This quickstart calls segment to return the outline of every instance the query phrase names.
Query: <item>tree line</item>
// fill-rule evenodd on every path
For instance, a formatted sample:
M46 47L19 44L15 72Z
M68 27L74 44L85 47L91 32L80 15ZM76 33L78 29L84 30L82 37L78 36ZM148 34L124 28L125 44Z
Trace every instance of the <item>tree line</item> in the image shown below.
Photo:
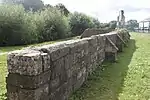
M83 13L77 12L71 13L64 5L60 3L54 6L53 6L49 4L44 5L44 3L40 0L3 0L3 2L0 6L0 46L13 45L20 45L27 44L36 43L54 40L70 37L75 36L81 35L85 29L90 28L104 28L108 31L116 28L116 21L112 21L108 23L100 23L100 21L96 18L90 16Z

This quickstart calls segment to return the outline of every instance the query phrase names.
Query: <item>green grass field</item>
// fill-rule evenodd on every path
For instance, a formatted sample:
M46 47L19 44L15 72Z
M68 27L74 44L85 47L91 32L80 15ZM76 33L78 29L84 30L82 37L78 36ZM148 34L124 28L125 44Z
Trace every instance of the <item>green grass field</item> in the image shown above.
M100 67L94 72L93 73L79 90L74 93L73 94L70 98L70 100L150 100L150 36L149 34L135 33L131 33L132 38L129 44L128 48L125 48L123 53L118 54L118 62L116 63L111 63L105 62L102 67ZM0 55L0 100L4 100L5 98L5 94L6 90L5 85L5 77L7 73L6 60L6 55ZM14 49L15 48L7 47L3 48L1 47L0 49L4 52L14 50ZM15 49L18 49L17 46ZM19 47L19 49L21 48L23 47Z
M6 55L0 55L0 100L5 100L6 87L5 86L5 78L7 73L6 60L7 60L6 57L7 59Z

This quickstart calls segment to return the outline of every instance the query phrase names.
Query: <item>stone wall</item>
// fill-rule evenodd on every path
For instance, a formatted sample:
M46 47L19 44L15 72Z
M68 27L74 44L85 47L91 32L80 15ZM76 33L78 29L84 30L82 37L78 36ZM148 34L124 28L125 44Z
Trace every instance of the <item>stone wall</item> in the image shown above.
M83 83L87 78L87 77L91 72L95 70L97 66L101 64L105 59L107 60L114 61L118 58L116 58L117 52L119 49L121 52L125 44L129 41L129 37L128 32L114 32L112 33L111 33L96 35L86 38L74 40L70 40L53 44L47 45L41 46L43 47L38 47L27 49L16 51L9 53L8 58L8 66L7 89L7 94L8 100L67 100L69 95L74 91L79 88L80 88Z

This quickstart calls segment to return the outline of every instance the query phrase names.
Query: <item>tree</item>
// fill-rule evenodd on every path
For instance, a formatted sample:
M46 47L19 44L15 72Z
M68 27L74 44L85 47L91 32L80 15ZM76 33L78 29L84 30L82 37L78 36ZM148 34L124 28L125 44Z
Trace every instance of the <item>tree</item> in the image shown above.
M138 23L137 20L134 20L132 19L128 21L127 22L126 28L131 31L135 31L135 27L136 29L138 27Z
M111 29L115 29L117 25L117 21L112 21L108 23L110 24L109 25Z
M101 23L100 27L103 28L109 27L109 23Z
M60 12L66 16L68 16L70 12L69 11L63 4L60 3L55 6Z
M45 8L52 8L53 6L49 4L45 4L44 7Z
M26 10L29 10L36 11L43 8L44 7L44 3L40 0L3 0L3 3L10 4L22 4Z
M93 22L92 22L90 17L82 13L74 12L72 15L71 13L69 17L68 20L69 18L69 23L71 27L71 32L75 35L77 36L82 34L83 33L85 29L90 28L94 27L93 26Z
M98 19L94 18L92 20L95 28L100 28L101 26L101 24Z

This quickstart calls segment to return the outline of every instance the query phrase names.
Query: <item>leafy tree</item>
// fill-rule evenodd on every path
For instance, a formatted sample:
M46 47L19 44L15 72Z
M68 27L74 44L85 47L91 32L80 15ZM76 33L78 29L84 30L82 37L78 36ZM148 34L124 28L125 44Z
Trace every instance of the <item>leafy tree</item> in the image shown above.
M76 13L70 14L69 18L69 22L71 27L71 32L75 35L81 35L84 31L85 29L93 27L93 23L90 17L82 13L74 12Z
M37 41L36 33L37 33L35 24L33 23L32 19L33 17L28 15L28 13L26 13L23 7L24 6L18 5L20 6L12 5L3 5L1 6L0 7L0 46L11 45L18 45L32 43Z
M68 16L70 12L69 11L63 4L60 3L55 6L60 12L66 16Z
M95 28L100 28L101 26L101 24L98 19L94 18L92 18L93 23Z
M100 28L104 28L109 27L109 23L101 23Z
M69 23L67 19L67 17L61 15L60 11L59 11L55 8L50 8L46 9L39 14L39 13L38 11L36 15L38 20L36 20L36 24L38 28L37 28L38 30L39 42L48 41L52 40L61 39L67 37L68 37L69 31L70 33L70 28Z
M109 22L109 24L111 29L115 29L117 25L117 21L113 21Z
M135 31L135 27L136 29L138 27L138 23L137 20L134 20L132 19L128 21L127 22L126 28L131 31Z
M45 4L44 7L45 8L52 8L53 6L49 4Z

